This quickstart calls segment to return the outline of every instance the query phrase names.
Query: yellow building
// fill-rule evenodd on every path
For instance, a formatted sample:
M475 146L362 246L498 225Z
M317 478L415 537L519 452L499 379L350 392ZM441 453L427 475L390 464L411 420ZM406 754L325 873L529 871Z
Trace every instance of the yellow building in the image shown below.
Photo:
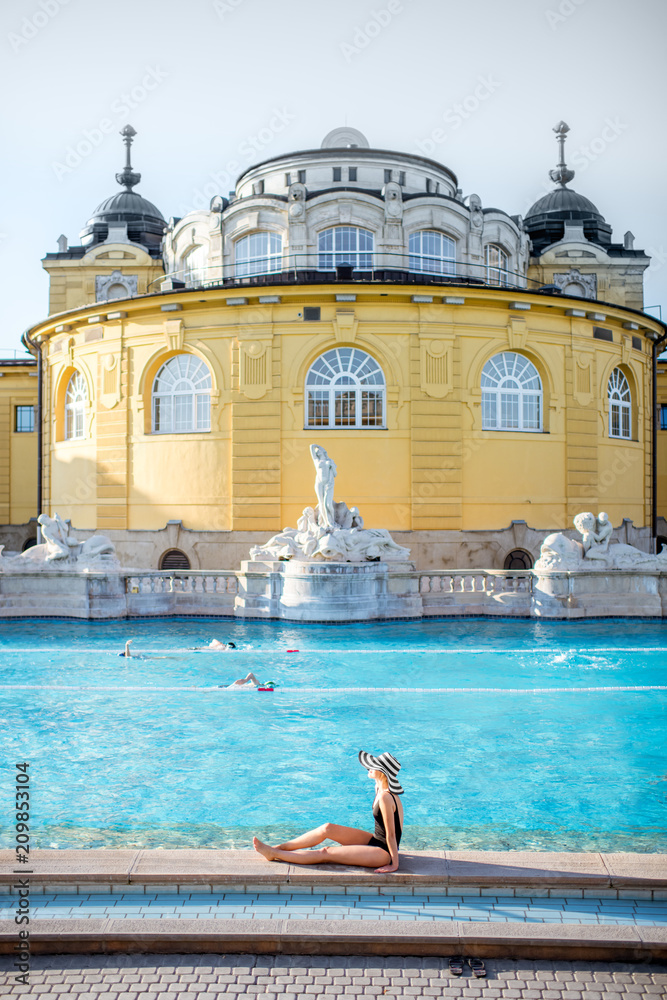
M20 525L24 528L0 540L9 549L22 548L25 541L35 537L36 531L34 526L28 524L29 520L37 516L37 425L36 420L38 396L37 362L33 357L27 356L23 358L0 359L0 525Z
M667 545L667 357L657 362L656 399L657 405L657 424L656 429L657 443L657 504L659 545Z
M552 175L558 186L522 219L463 196L450 169L422 157L370 148L362 134L345 128L329 134L320 148L274 158L240 176L233 198L214 197L210 210L165 223L158 209L132 191L139 178L129 165L129 130L127 167L117 178L127 190L101 204L82 233L82 245L46 255L55 313L29 330L28 339L42 354L44 370L43 506L82 528L111 534L125 559L154 567L175 546L193 566L220 565L223 543L231 560L297 518L312 498L311 441L321 443L338 463L337 498L359 506L368 527L388 527L426 565L510 565L516 551L530 563L545 532L569 527L580 509L606 510L616 526L629 517L637 528L650 525L651 344L662 324L640 311L644 252L611 242L611 230L592 203L571 190L564 158ZM562 151L566 126L556 127Z

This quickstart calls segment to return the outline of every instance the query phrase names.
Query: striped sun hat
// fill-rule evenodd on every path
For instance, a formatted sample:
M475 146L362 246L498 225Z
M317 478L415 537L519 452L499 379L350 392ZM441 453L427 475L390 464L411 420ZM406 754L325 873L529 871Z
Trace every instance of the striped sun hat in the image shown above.
M396 777L401 767L400 763L396 759L392 754L385 752L376 757L364 751L359 751L359 761L368 771L373 769L382 771L387 777L389 790L393 793L399 795L405 792Z

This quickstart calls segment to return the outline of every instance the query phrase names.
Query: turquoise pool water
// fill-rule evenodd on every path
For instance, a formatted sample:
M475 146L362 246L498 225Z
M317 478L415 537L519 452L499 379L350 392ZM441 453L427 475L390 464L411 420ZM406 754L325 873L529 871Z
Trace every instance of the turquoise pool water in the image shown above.
M249 846L252 833L276 840L327 820L369 828L372 786L357 761L357 750L392 751L403 764L406 848L666 851L665 808L667 785L667 624L608 620L602 623L472 621L316 626L182 620L103 623L23 621L0 624L0 739L5 752L0 799L11 804L15 760L30 760L34 846ZM219 687L250 671L279 685L273 693L231 692ZM187 648L215 637L234 640L239 648L232 653L193 652ZM13 844L9 809L3 809L2 847ZM128 637L142 658L126 660L116 655Z

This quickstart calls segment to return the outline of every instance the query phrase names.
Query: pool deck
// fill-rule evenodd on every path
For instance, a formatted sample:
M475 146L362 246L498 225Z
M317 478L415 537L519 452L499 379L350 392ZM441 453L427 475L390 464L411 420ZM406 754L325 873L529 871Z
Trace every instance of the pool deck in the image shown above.
M402 853L399 872L387 875L348 866L299 866L267 862L249 850L81 850L34 850L29 867L16 864L13 850L0 851L0 891L28 877L33 894L49 891L76 893L127 891L145 894L176 887L179 892L209 891L389 894L491 896L594 897L640 899L667 899L667 854L438 851ZM33 953L186 952L276 954L477 955L483 957L661 962L667 960L667 927L623 925L611 926L556 923L492 923L436 920L429 923L397 920L241 919L126 919L40 919L30 923L30 945ZM0 921L0 953L10 954L16 943L18 928L11 919Z

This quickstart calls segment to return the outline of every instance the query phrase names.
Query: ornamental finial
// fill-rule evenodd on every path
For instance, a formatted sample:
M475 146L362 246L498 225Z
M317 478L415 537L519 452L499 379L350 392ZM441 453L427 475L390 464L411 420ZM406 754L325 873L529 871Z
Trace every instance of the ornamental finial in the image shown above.
M124 138L124 142L126 146L126 163L123 170L115 175L118 183L125 186L126 190L131 192L133 187L139 183L141 179L141 174L133 171L131 164L131 154L130 149L134 136L137 134L134 128L128 124L122 129L120 133Z
M574 171L567 168L564 156L564 146L567 132L569 131L569 127L564 121L560 121L553 129L557 136L557 140L559 144L559 162L557 168L549 172L550 179L564 187L571 181L575 175Z

